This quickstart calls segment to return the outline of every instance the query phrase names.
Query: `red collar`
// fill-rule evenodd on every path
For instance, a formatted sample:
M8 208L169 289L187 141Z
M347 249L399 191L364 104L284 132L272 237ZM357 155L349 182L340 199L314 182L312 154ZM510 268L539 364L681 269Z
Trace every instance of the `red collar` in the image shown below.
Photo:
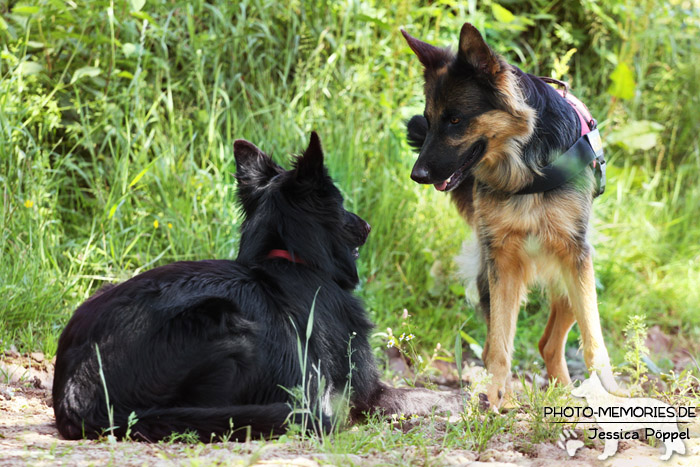
M306 261L298 257L293 256L289 251L280 249L273 249L268 253L267 258L270 259L281 258L294 263L301 264L306 264Z

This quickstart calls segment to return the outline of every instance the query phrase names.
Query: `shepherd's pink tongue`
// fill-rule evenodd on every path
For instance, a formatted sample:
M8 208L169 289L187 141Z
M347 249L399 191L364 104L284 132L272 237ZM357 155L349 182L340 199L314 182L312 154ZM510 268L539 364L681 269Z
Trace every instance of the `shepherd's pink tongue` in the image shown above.
M447 181L444 181L438 184L434 184L435 189L439 191L444 191L447 185Z

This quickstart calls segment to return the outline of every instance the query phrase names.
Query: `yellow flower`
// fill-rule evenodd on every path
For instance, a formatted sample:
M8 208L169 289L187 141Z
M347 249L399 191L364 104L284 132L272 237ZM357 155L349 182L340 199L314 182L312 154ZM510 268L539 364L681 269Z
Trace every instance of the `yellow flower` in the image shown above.
M167 225L169 229L172 229L173 226L172 223L168 223Z
M34 204L35 203L31 200L26 200L24 204L25 207L28 208L32 208Z
M154 219L153 225L155 229L156 227L156 230L159 226L159 223L157 219L155 221Z

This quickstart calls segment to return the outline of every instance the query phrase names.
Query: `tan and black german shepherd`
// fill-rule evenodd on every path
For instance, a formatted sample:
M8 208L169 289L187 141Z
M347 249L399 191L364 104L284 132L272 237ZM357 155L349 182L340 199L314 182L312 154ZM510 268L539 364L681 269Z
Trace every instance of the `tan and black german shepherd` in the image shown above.
M565 342L571 326L578 321L582 338L585 363L590 370L597 370L605 387L611 392L618 392L603 339L598 311L591 248L587 236L593 198L597 193L595 171L583 170L543 193L532 187L543 180L545 169L581 137L583 120L562 95L542 80L507 63L490 49L476 28L467 23L462 28L457 52L435 47L402 33L424 67L426 105L424 116L414 116L408 123L408 140L420 153L410 176L418 183L434 185L437 190L449 192L460 213L474 230L477 242L478 267L475 275L481 307L489 320L483 359L492 378L487 395L492 408L501 407L509 388L511 361L517 318L521 303L526 299L528 285L538 280L549 289L551 314L538 346L550 377L563 384L571 382L564 355Z

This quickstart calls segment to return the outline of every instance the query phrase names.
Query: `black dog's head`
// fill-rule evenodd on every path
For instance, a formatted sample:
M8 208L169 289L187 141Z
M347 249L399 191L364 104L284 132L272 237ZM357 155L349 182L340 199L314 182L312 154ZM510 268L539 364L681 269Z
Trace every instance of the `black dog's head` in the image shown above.
M370 231L370 225L356 215L343 209L343 197L328 174L323 162L324 156L318 135L312 131L308 148L295 162L292 170L286 171L253 144L244 140L237 140L233 146L237 167L238 193L245 217L243 222L238 260L247 263L264 261L272 250L286 250L295 261L318 270L332 278L344 288L353 288L358 282L355 260L358 256L358 248L364 244Z
M517 83L517 77L510 66L494 53L484 41L477 29L467 22L461 30L458 53L438 48L414 38L401 30L409 45L424 66L426 104L423 116L414 116L407 125L409 143L420 152L410 177L418 183L433 184L439 191L449 191L457 187L471 171L479 178L479 171L485 176L529 138L533 130L535 117L534 112L525 102Z

